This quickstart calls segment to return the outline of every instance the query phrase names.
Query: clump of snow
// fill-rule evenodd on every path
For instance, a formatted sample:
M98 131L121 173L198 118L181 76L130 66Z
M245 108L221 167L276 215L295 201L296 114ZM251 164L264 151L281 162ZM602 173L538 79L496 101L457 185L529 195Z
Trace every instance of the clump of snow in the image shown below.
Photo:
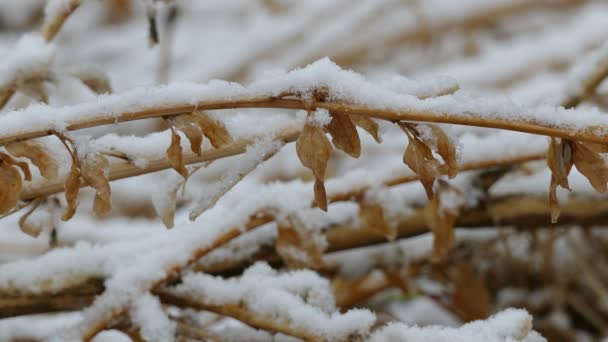
M379 84L392 91L399 93L407 94L415 96L419 98L427 98L441 95L445 95L458 90L459 86L456 80L450 77L444 76L439 76L417 80L412 79L399 75L394 75L387 79L380 82Z
M296 271L280 274L270 268L267 264L257 263L237 278L224 279L203 274L188 274L183 279L183 283L170 290L173 294L192 296L212 305L244 305L251 311L260 316L285 324L298 331L302 331L326 340L340 340L354 334L365 335L375 321L375 316L367 310L352 310L342 314L336 311L331 288L329 282L310 270Z
M307 117L306 122L311 125L317 127L324 127L330 123L331 121L331 117L328 110L326 109L320 108L316 110L311 114L311 115Z
M371 335L370 341L374 342L395 341L425 341L429 342L456 341L502 342L517 341L536 342L547 341L532 329L532 317L525 310L519 309L507 309L483 321L475 321L464 325L458 328L435 326L420 327L414 326L409 326L402 323L392 323Z
M218 102L273 97L289 92L308 94L327 86L329 101L339 101L379 111L389 110L406 119L413 114L430 116L438 122L458 121L464 123L471 119L484 119L511 122L523 122L577 131L592 126L597 127L596 135L608 129L608 117L597 108L564 109L549 105L531 106L522 106L503 96L474 96L461 91L454 94L421 100L413 96L396 93L367 80L362 76L351 71L343 70L328 59L322 59L303 68L295 70L272 79L260 80L245 87L238 84L221 81L212 81L207 84L195 84L175 83L171 85L149 88L139 88L121 94L96 96L96 100L75 105L56 108L44 105L34 105L22 110L9 112L0 118L0 138L22 133L30 133L55 129L61 131L73 124L85 122L94 118L114 119L123 114L189 105L212 109ZM325 107L321 102L318 107Z
M11 49L9 54L0 60L0 89L25 80L30 77L37 76L43 76L48 72L53 60L55 53L55 46L51 44L46 43L43 38L36 34L26 34L19 39L13 49Z
M255 169L259 164L279 150L284 144L283 142L266 139L262 139L247 147L247 151L243 155L239 156L240 163L238 168L228 169L218 182L212 185L212 187L205 189L202 194L196 202L190 214L190 219L194 220L204 211L208 209L213 205L229 190L246 175Z
M176 328L176 323L169 319L158 298L148 293L147 293L136 299L130 312L130 316L134 324L139 327L141 336L147 341L154 342L169 342L175 340Z
M132 340L129 336L122 332L117 330L104 330L97 334L91 341L92 342L132 342Z

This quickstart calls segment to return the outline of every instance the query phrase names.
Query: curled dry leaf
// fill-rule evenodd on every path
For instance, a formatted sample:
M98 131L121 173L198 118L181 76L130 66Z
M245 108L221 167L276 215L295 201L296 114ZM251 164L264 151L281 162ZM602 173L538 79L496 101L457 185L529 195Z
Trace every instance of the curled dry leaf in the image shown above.
M81 179L80 170L77 159L74 156L71 168L67 178L65 182L65 196L67 205L63 213L62 218L63 221L66 221L73 217L76 211L78 204L78 194L80 189L81 183Z
M331 120L325 128L332 137L332 141L335 147L343 151L353 157L356 158L360 157L361 147L359 136L355 125L349 116L346 115L331 113Z
M419 178L424 187L429 199L433 198L433 185L439 173L438 171L440 164L438 160L434 157L431 149L412 132L404 129L409 140L409 143L403 157L403 162L418 175Z
M351 115L350 117L356 126L360 127L370 134L375 140L377 143L381 143L382 141L379 130L379 124L372 119L364 116L355 115Z
M220 122L212 118L205 113L200 111L193 114L196 119L204 135L209 139L211 143L214 148L219 148L229 144L233 142L232 138L225 126Z
M177 133L174 128L171 128L171 143L169 147L166 151L168 159L172 168L185 178L189 177L188 176L188 172L185 166L183 159L181 143L181 138Z
M568 176L571 170L573 163L573 155L572 142L563 139L558 142L558 140L552 137L547 156L547 163L551 171L551 179L549 197L552 223L556 223L560 214L560 210L557 195L557 187L560 186L563 188L570 190L568 180Z
M107 175L109 164L106 158L102 155L98 153L89 153L85 159L81 161L81 176L89 186L93 187L96 191L93 208L95 213L98 215L103 215L108 213L111 209L111 201L110 203L111 190Z
M9 153L16 157L24 157L29 159L39 170L42 176L48 180L55 180L58 175L58 166L56 160L52 155L41 143L31 140L12 143L5 146Z
M320 269L324 267L323 252L325 245L325 241L321 235L307 228L300 218L294 215L289 215L286 222L282 222L278 224L278 234L276 242L276 250L288 267L292 269L297 268L305 268Z
M26 213L21 216L18 222L21 231L30 236L35 237L39 236L44 227L43 225L33 223L28 221L28 219L33 212L37 209L41 202L42 202L43 198L36 198L32 204L32 205L26 212Z
M579 172L587 178L596 191L601 192L605 192L607 188L608 176L608 166L604 158L597 152L594 149L587 147L587 145L580 142L573 142L574 151L573 152L573 162Z
M18 167L22 172L25 180L30 182L32 178L28 163L27 162L19 161L7 154L3 153L0 152L0 159L6 164Z
M174 228L174 220L176 208L177 198L177 194L179 190L186 180L182 180L178 182L173 182L168 185L170 185L164 196L160 197L154 197L153 203L155 210L157 214L161 219L166 228Z
M457 151L455 146L448 136L439 126L433 124L429 124L426 126L430 127L434 137L436 139L435 143L436 143L437 152L442 158L447 167L447 174L450 179L456 176L458 172L458 168Z
M397 231L396 227L392 225L387 222L384 215L384 211L381 205L377 203L373 203L369 201L362 201L359 206L359 217L360 219L368 229L379 233L385 237L389 240L394 240L397 236Z
M192 152L196 153L197 155L201 155L201 148L203 137L201 126L199 125L196 117L192 115L187 114L171 118L169 121L175 128L183 132L189 140Z
M21 176L17 168L4 161L0 162L0 215L8 213L18 204L23 185Z
M436 184L436 194L430 199L425 213L428 224L432 231L434 236L433 245L433 251L430 259L435 262L440 261L445 256L452 246L455 240L454 225L457 215L464 202L464 193L459 189L452 186L444 180L438 180Z

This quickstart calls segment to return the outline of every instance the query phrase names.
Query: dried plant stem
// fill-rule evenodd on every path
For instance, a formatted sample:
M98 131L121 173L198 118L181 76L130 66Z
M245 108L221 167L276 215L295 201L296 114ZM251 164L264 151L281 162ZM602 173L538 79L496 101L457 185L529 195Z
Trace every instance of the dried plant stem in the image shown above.
M501 167L521 164L527 162L546 159L546 153L531 153L533 154L515 156L510 158L496 159L483 160L464 163L459 166L459 171L466 171L479 170L494 167ZM369 187L365 187L353 189L347 192L333 194L328 196L328 202L332 203L344 201L358 201L362 199ZM383 185L388 187L400 185L419 180L418 174L411 174L390 179L383 182ZM443 174L447 174L447 169L442 167L439 171ZM313 202L313 207L317 204Z
M477 207L465 209L454 224L465 229L486 228L493 225L515 226L522 229L539 229L550 224L549 206L544 197L522 195L488 199ZM70 282L64 290L55 292L52 297L47 293L28 294L27 289L0 289L0 318L18 315L58 311L77 308L69 305L74 302L76 297L82 298L103 292L103 280L94 278L81 278L78 283ZM369 227L354 227L350 224L341 224L329 228L326 235L328 246L326 252L333 252L373 245L386 242L386 238L376 233ZM566 226L572 224L591 224L604 222L608 214L608 203L601 198L573 198L562 207L562 216L559 223ZM400 218L397 227L399 238L406 238L426 233L428 230L423 207L404 217ZM156 284L152 289L159 289L171 279L175 278L181 269L191 264L212 250L224 244L243 233L240 229L234 228L217 238L212 245L195 251L186 265L176 265L171 272L172 276ZM246 266L251 260L237 264L211 264L197 269L209 273L229 272ZM258 217L252 216L246 227L247 232L272 221L274 217L268 213ZM277 255L273 252L258 255L252 259L275 261L279 260ZM82 300L82 306L88 305L92 299L87 302ZM62 295L71 300L61 301Z
M244 153L247 147L255 142L258 136L241 139L229 145L216 149L209 149L202 152L200 156L190 152L184 152L184 164L191 164L215 160ZM169 160L165 157L149 161L147 166L142 168L127 162L118 162L110 166L108 180L112 181L154 172L171 168ZM55 182L44 183L36 187L24 190L21 196L21 200L26 200L56 193L64 191L64 180L54 181ZM276 136L276 139L286 143L295 141L299 134L299 130L293 129L289 129Z
M425 25L418 25L416 29L398 32L390 32L384 37L374 37L374 39L382 41L381 46L396 48L401 47L408 42L415 42L428 40L431 37L436 37L442 34L459 30L473 30L482 26L491 24L511 15L525 12L535 8L541 8L561 6L566 6L570 7L581 2L580 0L565 0L557 2L553 1L543 1L531 0L529 1L507 2L490 7L482 11L475 11L465 16L443 22L438 22L434 23L429 27ZM369 55L377 45L368 41L361 41L361 44L352 45L349 49L341 51L337 54L332 56L332 60L344 67L355 65L364 57ZM314 60L314 56L310 56L303 61Z
M252 219L243 227L236 227L227 231L214 239L215 240L203 247L198 248L191 252L189 259L186 262L170 266L165 271L166 276L149 284L149 289L152 291L158 290L168 282L178 277L183 269L191 265L205 255L235 238L248 231L253 230L272 220L274 218L268 214L265 216L258 216ZM83 332L81 336L83 341L89 341L98 333L106 327L114 319L123 313L127 308L124 302L122 307L116 309L111 312L107 312L97 321L84 323L85 325L80 327L79 331Z
M81 5L81 0L71 0L63 7L61 11L56 17L52 18L45 18L45 21L41 30L41 34L43 38L47 41L52 41L70 15Z
M283 323L278 320L271 317L267 317L251 311L244 305L227 304L221 305L214 305L206 303L202 298L179 296L162 290L155 293L161 300L164 303L184 308L190 308L198 310L210 311L215 313L234 318L250 326L272 332L277 333L281 333L308 341L316 341L318 340L310 331L292 328L287 324Z
M98 126L157 117L177 115L188 113L198 110L233 109L242 108L264 108L297 109L308 110L312 108L324 108L335 114L356 115L380 119L393 122L398 121L429 122L501 129L568 139L604 144L608 144L608 136L593 133L589 130L582 130L576 131L537 123L532 120L521 120L517 121L498 118L455 115L444 114L444 115L420 111L378 108L366 106L334 102L316 102L309 104L297 99L281 99L270 97L262 97L258 98L249 98L225 100L203 101L196 104L189 104L143 109L139 111L121 113L114 115L103 114L98 117L78 119L66 123L65 130L71 131ZM13 142L36 138L54 134L54 130L42 129L23 130L19 133L0 136L0 146Z
M586 99L593 96L597 88L608 76L608 60L604 60L599 64L583 83L582 91L578 93L571 96L563 101L562 105L566 108L573 108L577 106Z
M0 109L2 109L8 102L12 97L14 95L15 91L14 87L12 85L8 85L0 89Z
M218 336L208 331L202 329L198 327L193 326L178 319L177 324L177 334L183 336L195 339L195 340L206 341L219 342L224 340Z

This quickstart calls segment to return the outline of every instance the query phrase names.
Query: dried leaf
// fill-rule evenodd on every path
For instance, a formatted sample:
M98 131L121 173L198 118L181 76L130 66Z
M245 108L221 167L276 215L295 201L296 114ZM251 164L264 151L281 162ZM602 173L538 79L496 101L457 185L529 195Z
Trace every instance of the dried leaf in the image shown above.
M323 181L325 177L325 172L332 150L331 145L322 128L307 124L306 123L296 143L296 150L299 158L303 165L304 166L312 170L317 180Z
M471 264L465 261L457 265L455 274L454 287L454 291L452 295L452 305L454 310L463 321L466 322L487 318L490 313L491 300L489 291L483 279L475 274L474 270Z
M370 118L363 116L355 115L351 115L350 117L356 126L360 127L370 134L375 140L377 143L381 143L382 141L379 131L379 126L377 122Z
M315 203L317 207L324 211L327 211L328 207L326 192L324 184L324 181L320 180L317 177L315 180L314 189Z
M450 139L446 134L439 126L431 124L426 125L431 128L433 134L436 140L437 153L442 157L444 161L447 166L448 174L449 179L453 178L457 175L458 171L458 167L457 154L456 148Z
M364 223L367 228L371 230L379 233L388 239L388 240L393 241L397 236L397 230L394 226L389 224L386 220L384 215L384 211L381 205L367 201L363 201L359 206L359 216L360 220Z
M27 158L39 169L42 176L48 180L55 180L58 175L58 166L56 161L52 155L41 143L31 140L12 143L5 146L8 151L15 157L23 157Z
M427 217L427 221L433 233L433 250L431 258L432 262L438 262L443 258L452 246L454 239L454 230L453 225L455 221L456 215L449 213L445 213L441 211L438 197L435 197L430 200L426 211Z
M298 216L290 215L287 218L288 222L279 223L278 228L278 234L276 242L276 250L286 264L290 268L306 268L319 269L324 267L323 252L325 245L325 240L314 231L307 228Z
M608 145L606 144L602 144L585 142L585 147L597 153L608 153Z
M42 198L37 198L31 206L26 213L21 216L18 222L21 231L30 236L35 237L39 236L44 227L45 226L34 224L28 221L28 219L32 213L36 210L42 201Z
M559 142L554 138L552 138L549 147L547 157L547 163L552 173L549 194L549 198L551 213L551 219L552 223L557 222L560 214L560 210L557 195L557 187L560 186L566 189L570 190L568 182L568 176L573 165L572 142L563 139Z
M355 125L348 115L345 115L332 113L330 123L325 127L326 129L332 137L332 141L335 147L343 151L353 157L356 158L360 157L361 147L359 136Z
M103 215L108 213L111 209L111 201L110 203L111 190L107 175L109 164L106 158L102 155L98 153L89 153L85 159L81 161L81 175L87 184L95 189L96 193L93 206L94 212L98 215Z
M430 200L425 213L426 214L427 222L433 233L433 252L431 257L431 261L436 262L440 261L447 253L451 248L455 240L454 225L455 220L460 209L464 203L464 193L459 189L452 186L444 180L438 180L436 188L436 195Z
M417 137L410 133L408 135L409 143L403 157L403 162L418 175L419 178L424 187L429 199L433 198L433 183L438 175L438 171L440 164L434 157L431 149L422 141Z
M161 219L166 228L174 228L174 219L176 208L177 197L177 193L181 186L184 184L185 180L182 180L178 182L171 182L168 191L164 195L162 194L158 197L155 196L153 199L153 203L155 210L157 214Z
M584 143L578 142L573 142L573 162L579 172L587 178L596 191L601 192L605 192L607 188L608 176L608 166L605 160L600 154L589 148Z
M81 183L80 171L77 160L73 157L72 165L64 186L65 188L65 195L67 206L64 211L62 216L62 220L66 221L73 217L76 211L78 204L78 194L80 189Z
M26 181L31 181L32 178L28 163L21 161L19 161L7 154L3 153L0 152L0 159L6 164L18 167L22 172Z
M214 148L219 148L229 144L233 142L232 138L225 126L220 122L210 117L203 112L195 112L194 114L203 133L210 141Z
M192 152L196 153L197 155L201 155L201 147L203 139L203 135L201 127L198 123L198 120L192 115L181 115L170 119L170 123L176 128L183 132L189 140Z
M0 215L10 212L19 202L23 184L21 176L18 170L4 161L0 163Z
M186 179L188 176L188 172L185 166L183 159L181 143L181 138L177 133L174 128L171 128L171 143L169 147L166 151L171 167Z

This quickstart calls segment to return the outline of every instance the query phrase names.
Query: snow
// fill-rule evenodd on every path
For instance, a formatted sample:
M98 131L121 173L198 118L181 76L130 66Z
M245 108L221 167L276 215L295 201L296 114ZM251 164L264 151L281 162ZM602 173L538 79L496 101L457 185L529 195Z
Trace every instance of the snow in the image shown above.
M140 88L115 95L100 95L93 101L75 105L56 108L43 105L33 105L25 109L9 112L0 118L0 139L13 135L53 129L63 131L70 125L96 118L117 118L124 113L142 112L164 108L187 106L204 106L223 101L234 101L275 96L288 92L310 94L316 89L327 87L330 93L330 100L341 101L378 110L390 110L399 113L428 115L440 121L455 119L492 119L510 122L524 122L577 131L594 126L596 134L601 134L608 124L608 117L597 108L576 109L568 110L548 105L528 107L515 104L509 98L502 96L490 96L480 97L460 91L454 94L421 100L413 96L397 93L368 81L362 76L351 71L343 70L328 59L322 59L304 68L294 70L276 77L256 81L246 87L237 84L220 81L212 81L206 84L176 83L167 86ZM46 116L49 111L53 112L52 119L47 121L37 119Z
M176 323L171 321L163 309L159 300L151 294L147 293L136 299L131 311L130 316L136 326L138 326L140 330L140 334L146 341L155 342L169 342L175 340L176 328Z
M313 114L312 115L306 118L306 123L307 123L313 126L320 127L324 127L328 125L331 121L331 117L328 110L326 109L320 108L311 113Z
M508 309L482 321L475 321L464 325L458 328L440 327L426 327L408 326L402 323L392 323L371 335L370 341L427 341L431 342L450 341L481 341L485 342L502 341L519 341L534 342L547 341L541 336L532 330L532 317L525 310L519 309Z
M109 151L127 156L136 167L145 168L166 157L171 136L158 119L116 124L122 114L181 108L163 114L187 113L196 107L211 107L220 102L252 101L294 92L310 103L317 91L328 89L328 100L380 114L390 111L408 118L413 115L439 122L491 119L590 132L603 140L608 124L605 107L589 102L571 111L559 107L565 98L579 94L586 78L606 55L606 46L581 58L606 40L607 5L599 0L566 8L525 0L429 0L408 4L393 0L354 2L276 0L278 16L266 1L197 2L181 1L173 45L169 86L153 86L159 48L147 49L144 7L136 4L126 22L108 24L108 2L89 2L77 10L51 45L32 33L19 39L15 29L27 24L44 5L43 1L0 1L0 86L22 83L32 77L43 77L49 105L31 104L36 95L21 88L0 115L0 138L55 129L63 132L71 125L98 118L111 124L70 133L82 154ZM333 229L361 229L356 201L331 203L328 214L311 207L313 185L297 157L294 144L287 144L270 159L261 163L267 153L282 144L272 142L278 133L298 131L306 121L322 127L330 122L331 103L320 103L309 119L288 109L250 108L210 110L207 114L224 124L237 143L248 142L247 153L219 159L191 176L183 192L179 191L173 231L164 228L152 209L166 206L166 193L183 181L172 169L112 182L113 213L104 219L95 218L86 210L95 192L84 188L80 198L83 209L69 222L57 222L57 247L49 246L49 225L37 239L23 235L17 225L19 214L3 218L0 229L0 293L14 295L50 295L92 279L105 281L106 289L91 306L79 312L0 319L0 338L69 339L122 310L147 339L171 340L175 331L174 317L208 317L197 321L206 330L228 340L289 340L293 338L248 327L235 319L174 308L164 309L151 290L177 291L214 305L247 303L257 315L324 337L371 333L376 340L543 340L531 330L530 316L522 311L506 311L490 319L463 326L425 296L388 305L405 324L393 324L372 333L370 327L385 318L366 310L338 313L329 281L334 272L350 280L382 269L420 262L430 254L433 238L431 234L371 247L324 254L329 268L323 277L310 271L274 270L259 262L239 276L224 278L194 272L224 270L232 265L246 265L273 248L277 234L275 221L245 233L244 225L251 216L265 209L280 219L294 214L319 238ZM428 202L419 181L388 187L385 182L414 175L401 161L408 140L391 122L379 122L384 142L379 145L359 128L362 150L360 159L348 158L340 152L333 153L327 170L327 197L360 189L366 201L380 204L389 223L404 222ZM545 154L548 138L516 132L449 125L441 126L458 147L461 165ZM478 172L463 172L448 182L466 194L442 193L442 208L475 207L481 198L496 199L511 196L547 196L550 175L541 161L509 173L483 195L475 184ZM115 94L96 95L76 78L74 71L92 67L108 72ZM560 193L566 203L568 198L602 199L574 168L570 177L573 193ZM485 243L497 238L497 229L456 230L456 242ZM530 241L509 228L503 230L513 235L506 243L516 260L530 260ZM68 171L71 159L56 137L39 139L58 159L62 176ZM442 296L450 285L423 277L410 280L430 296ZM555 243L554 266L577 269L562 238ZM240 235L194 262L189 257L225 234ZM57 16L70 0L54 0L47 2L47 20ZM102 331L93 341L131 340L120 331ZM176 287L162 283L172 269L180 269L184 282ZM52 216L43 204L29 220L43 223ZM539 291L520 294L533 300L546 301L555 293L543 294ZM557 313L548 317L551 325L564 326L568 319ZM35 180L25 185L31 190L47 184L34 169ZM204 212L195 223L188 222L188 207ZM509 304L508 291L500 291L496 309ZM189 140L180 132L182 149L190 155ZM427 143L433 138L422 123L418 126ZM216 153L205 140L203 153ZM109 158L113 167L126 162ZM213 77L242 82L209 81Z
M334 340L340 340L354 334L366 334L375 320L375 316L367 310L351 310L343 314L336 312L335 304L329 283L310 270L296 271L279 275L266 264L257 263L243 273L240 278L223 279L202 274L191 274L184 277L183 282L174 289L169 291L177 295L194 296L211 305L242 304L255 314L275 321L280 324L286 324L296 330L305 332L321 339Z
M243 155L239 156L240 162L239 168L230 169L224 174L220 180L209 189L206 189L196 202L190 214L190 219L194 220L218 201L222 195L228 191L246 175L252 171L262 162L267 158L271 156L279 150L284 144L283 142L262 139L247 147L247 151Z
M131 338L127 335L117 330L104 330L95 336L91 341L92 342L132 342Z
M17 83L22 82L32 77L44 77L50 69L55 53L55 46L51 44L47 44L39 35L33 34L26 34L19 39L9 54L0 61L0 89L7 87L13 86Z

